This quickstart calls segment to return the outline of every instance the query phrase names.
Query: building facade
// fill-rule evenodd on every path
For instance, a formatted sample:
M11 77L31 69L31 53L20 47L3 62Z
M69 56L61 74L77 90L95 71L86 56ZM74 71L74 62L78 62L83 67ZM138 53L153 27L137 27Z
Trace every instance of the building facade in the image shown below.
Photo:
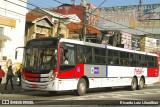
M45 9L36 8L33 10L28 13L27 12L26 19L26 29L25 38L25 42L31 39L37 38L50 37L54 37L60 35L66 38L68 37L68 33L69 31L66 25L65 26L65 22L67 22L69 18L68 17L58 13L52 12L49 11Z
M90 24L98 29L100 29L104 31L111 30L119 30L120 32L124 32L132 35L131 40L132 41L134 40L135 41L131 44L137 45L138 41L140 44L140 50L142 51L151 52L160 51L160 29L160 4L147 4L149 5L144 5L138 6L140 5L128 6L109 7L108 7L96 9L96 10L92 16L94 17L90 18L89 23ZM152 41L154 41L154 48L157 48L155 49L151 48L149 44L153 44ZM131 37L128 38L128 42L130 38ZM139 36L139 38L136 37ZM136 46L131 46L134 47ZM140 41L139 39L140 37Z
M69 29L69 34L68 38L77 39L79 40L80 35L83 35L83 29L84 23L83 23L85 18L87 19L85 20L90 20L93 16L91 14L87 16L85 15L85 11L88 12L88 9L92 9L97 7L91 4L87 4L86 7L86 9L82 4L82 2L84 2L83 0L80 5L71 4L67 4L61 5L55 8L51 8L47 9L53 12L56 12L67 16L70 15L75 15L79 18L71 17L70 16L70 20L73 20L71 21L73 22L69 23L66 24ZM97 29L91 26L86 21L86 34L95 34L100 35L100 31Z
M7 67L8 64L13 64L17 62L22 62L23 52L23 50L19 50L18 56L19 56L17 60L15 60L15 50L17 47L24 46L24 41L25 23L25 18L27 10L26 8L27 4L26 5L27 0L1 0L0 3L0 66L1 64L4 68Z

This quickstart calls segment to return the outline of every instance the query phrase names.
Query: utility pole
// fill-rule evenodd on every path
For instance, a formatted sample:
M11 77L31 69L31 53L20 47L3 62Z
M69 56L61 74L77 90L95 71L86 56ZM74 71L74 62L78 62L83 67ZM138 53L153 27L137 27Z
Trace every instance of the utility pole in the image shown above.
M83 32L82 30L83 34L82 33L83 36L83 41L87 40L86 39L86 20L87 22L86 17L86 7L84 7L85 11L84 9L84 14L83 27Z
M138 13L138 20L140 20L141 16L141 10L142 0L139 0Z
M81 4L84 8L84 15L83 24L82 31L83 41L87 40L86 39L86 27L87 23L86 25L87 21L87 8L88 0L82 0L81 3Z
M142 0L140 0L139 3L140 7L142 3Z
M59 36L59 33L61 29L60 26L60 20L59 20L57 28L57 36Z

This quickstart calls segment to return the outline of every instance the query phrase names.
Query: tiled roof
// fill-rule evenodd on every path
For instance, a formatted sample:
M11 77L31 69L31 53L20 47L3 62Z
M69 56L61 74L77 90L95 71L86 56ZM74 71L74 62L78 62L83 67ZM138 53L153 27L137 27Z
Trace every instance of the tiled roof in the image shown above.
M40 15L33 11L32 11L26 14L26 22L32 22L36 20L37 18L41 18L45 16L46 15Z
M27 13L26 18L26 22L30 22L35 23L33 22L38 21L45 18L48 19L53 25L53 22L49 19L47 15L40 15L32 11L32 12Z
M64 15L75 14L80 18L78 19L83 20L84 16L84 7L83 7L79 5L64 5L54 8L50 9L51 11L63 14Z
M82 31L83 23L82 22L80 23L71 23L67 24L67 26L69 29L69 33L72 34L77 33L75 32L81 33ZM100 31L97 29L91 26L87 25L86 29L86 33L91 34L96 34L100 35Z

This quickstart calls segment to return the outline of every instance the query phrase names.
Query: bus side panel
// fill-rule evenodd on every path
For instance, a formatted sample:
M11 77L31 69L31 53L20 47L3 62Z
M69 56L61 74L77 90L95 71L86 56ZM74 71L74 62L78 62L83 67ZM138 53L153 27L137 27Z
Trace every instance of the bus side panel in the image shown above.
M158 68L148 68L148 76L145 81L146 84L152 84L159 81L157 80L159 79L158 76Z
M79 78L83 76L84 74L84 64L78 64L77 63L76 68L70 69L64 71L60 71L57 76L57 78L69 78L67 79L72 78Z
M84 69L84 73L87 77L92 78L90 77L97 78L106 78L106 65L93 65L85 64Z
M88 77L89 79L89 88L103 87L102 86L103 77L104 78L106 78L106 65L93 65L85 64L84 67L84 75Z
M84 64L77 64L76 66L76 70L75 75L76 73L76 78L80 78L80 77L84 76Z
M157 77L158 75L158 68L148 68L148 77Z
M58 84L58 88L59 92L61 90L70 90L77 89L77 86L79 78L83 76L84 74L84 64L78 64L77 63L76 68L72 69L59 72L59 75L58 73L57 78L59 78Z

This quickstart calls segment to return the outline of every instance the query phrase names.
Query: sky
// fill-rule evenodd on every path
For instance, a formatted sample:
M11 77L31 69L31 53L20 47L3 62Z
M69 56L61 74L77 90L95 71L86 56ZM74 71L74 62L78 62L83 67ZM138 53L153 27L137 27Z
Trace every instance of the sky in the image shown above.
M107 7L122 6L135 5L139 5L139 2L140 0L88 0L89 3L94 5L98 7L101 3L102 5L99 7ZM27 0L27 2L33 5L35 5L33 6L32 6L28 4L28 6L27 7L31 9L35 8L35 6L40 7L41 8L56 7L66 3L69 4L71 3L71 0ZM141 0L142 1L142 5L145 4L160 4L160 0ZM81 1L82 0L74 0L76 1L76 5L79 5Z

